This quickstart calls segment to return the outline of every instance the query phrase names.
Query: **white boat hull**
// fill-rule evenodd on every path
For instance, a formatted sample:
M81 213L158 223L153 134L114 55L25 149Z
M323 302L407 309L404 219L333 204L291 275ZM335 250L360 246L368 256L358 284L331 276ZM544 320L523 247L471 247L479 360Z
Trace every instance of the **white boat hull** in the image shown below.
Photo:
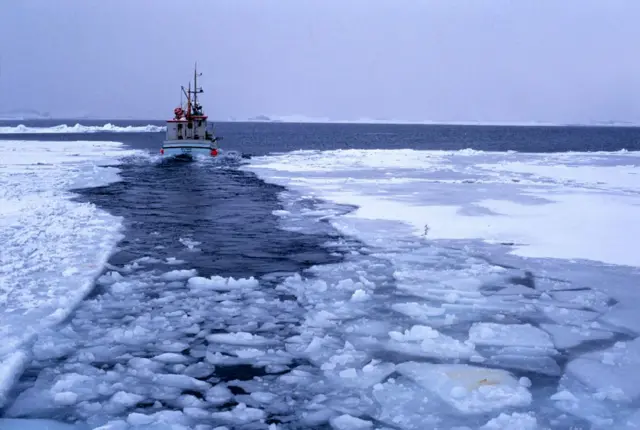
M161 154L166 157L174 157L178 156L183 157L192 157L196 156L201 157L213 157L217 156L217 145L209 141L195 140L173 140L169 141L164 141L162 147Z

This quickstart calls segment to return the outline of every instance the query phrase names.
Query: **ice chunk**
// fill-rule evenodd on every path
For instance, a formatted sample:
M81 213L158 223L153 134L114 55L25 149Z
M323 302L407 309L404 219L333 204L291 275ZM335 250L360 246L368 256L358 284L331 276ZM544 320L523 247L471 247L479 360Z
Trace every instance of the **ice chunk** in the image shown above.
M574 395L570 392L566 390L562 390L551 396L550 399L556 401L577 402L578 402L578 400L575 395Z
M518 380L504 370L483 368L460 364L449 365L412 362L397 364L397 371L413 380L427 390L436 394L443 400L463 413L480 413L508 407L524 406L529 404L532 398L527 388L520 385Z
M595 319L601 314L594 311L582 310L556 306L548 304L543 305L538 305L545 315L548 318L554 322L560 324L582 324Z
M249 289L256 288L260 283L253 277L236 279L231 277L229 278L225 278L218 276L212 276L211 278L197 277L193 277L188 280L188 286L195 289L202 289L218 291L230 291L240 289Z
M214 373L216 367L206 362L199 362L194 364L193 364L186 367L183 372L186 375L195 378L202 379L207 377Z
M373 360L360 369L352 367L347 367L341 370L335 371L331 371L325 370L325 374L332 375L331 380L341 385L356 387L363 389L371 387L381 382L395 371L395 364L391 363L382 363L378 360Z
M444 335L431 327L420 325L414 325L403 333L395 331L389 332L390 341L386 344L387 349L412 355L425 357L452 358L468 358L475 354L475 349L473 345L464 343L449 336Z
M638 316L635 300L628 303L618 303L609 311L600 317L599 321L610 326L630 331L637 334L640 333L640 319Z
M264 411L259 409L247 407L245 403L239 403L236 407L228 411L216 412L212 413L212 418L230 422L238 424L242 424L254 421L262 420L266 415Z
M257 401L261 403L268 403L272 401L276 398L276 395L272 393L265 392L259 391L255 391L250 394L251 397Z
M196 241L190 238L181 238L183 237L179 238L179 241L191 251L195 251L199 250L196 246L201 244L201 242Z
M383 383L377 384L373 387L373 396L379 405L375 419L387 424L392 428L398 428L414 430L421 430L427 428L437 428L440 411L436 403L423 388L403 378L398 380L390 379Z
M575 378L587 387L597 397L603 400L608 398L617 402L633 402L640 398L640 374L635 370L640 364L640 337L627 343L619 342L606 350L587 353L572 360L566 366L567 377Z
M352 294L351 301L355 301L355 302L368 300L370 297L368 293L365 290L359 289Z
M207 391L205 395L206 401L210 403L215 406L223 404L230 400L233 396L232 392L229 390L225 384L218 384Z
M443 316L447 310L441 307L436 307L430 306L424 303L410 302L408 303L400 303L394 304L390 307L395 311L401 313L421 321L427 321L428 317Z
M154 360L166 363L172 364L185 363L189 362L188 358L181 354L173 353L164 353L154 357Z
M78 398L77 394L73 392L66 391L64 392L58 392L54 394L54 400L56 404L65 406L69 406L75 404Z
M161 278L166 281L178 281L188 279L195 276L197 272L194 268L189 270L175 270L162 274Z
M536 419L534 415L527 413L522 413L514 412L510 414L502 413L497 417L490 420L483 426L479 430L512 430L516 429L521 430L535 430L538 428Z
M174 257L167 257L166 260L166 264L171 265L175 265L186 264L186 261L178 259L177 259Z
M140 395L128 392L123 391L119 391L114 393L110 400L112 402L121 406L130 407L134 406L138 403L143 401L146 398Z
M550 333L553 338L553 341L557 349L567 349L575 347L584 342L596 340L607 340L613 337L614 333L607 331L598 329L594 329L589 326L585 327L547 324L541 324L541 328Z
M105 274L99 277L97 281L98 284L105 285L112 285L112 284L123 280L124 279L122 275L118 272L116 271L110 271Z
M133 426L141 426L150 424L154 422L154 417L152 416L139 413L133 412L128 415L127 420L128 423Z
M332 418L330 421L332 428L336 430L362 430L369 429L373 428L373 423L347 414L344 414L337 417Z
M16 381L26 365L28 361L28 355L23 351L19 350L7 355L0 363L0 406L4 406L7 399L7 396L12 386Z
M152 372L159 371L163 367L162 363L155 362L149 359L140 357L132 357L128 362L128 366L134 369L141 370L148 370Z
M154 382L161 386L168 386L188 390L196 390L205 391L209 389L211 385L206 382L185 375L169 374L158 374L154 376Z
M554 345L549 335L542 330L529 324L509 324L487 323L474 323L469 331L469 340L477 345L504 346L521 346L539 348L553 349Z
M184 342L178 341L165 340L155 345L157 348L162 351L178 353L186 350L190 345Z
M183 409L183 414L184 412L185 416L199 420L205 420L209 418L210 418L211 414L209 411L204 410L200 408L191 407L187 407Z
M207 336L207 341L214 343L218 343L236 345L266 345L274 342L262 336L246 332L237 332L235 333L218 333Z

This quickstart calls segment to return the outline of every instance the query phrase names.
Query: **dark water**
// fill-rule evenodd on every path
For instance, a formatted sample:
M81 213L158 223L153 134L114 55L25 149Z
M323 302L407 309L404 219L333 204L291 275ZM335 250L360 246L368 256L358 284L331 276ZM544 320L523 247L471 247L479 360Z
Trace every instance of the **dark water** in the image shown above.
M405 148L455 150L470 148L489 151L548 152L640 150L640 127L528 126L481 126L425 125L361 124L322 124L221 122L216 124L217 133L223 136L222 147L249 155L262 155L272 152L283 152L301 149L316 149L321 150L354 148L387 149ZM18 135L0 134L0 139L33 139L76 140L80 138L87 140L113 140L124 141L136 148L158 151L165 133L93 133L89 134L60 134L52 135L22 134ZM23 124L29 127L49 127L61 124L72 126L78 123L85 125L103 125L107 122L123 126L165 125L164 121L133 121L39 120L35 121L0 121L0 127L13 126Z
M111 258L111 265L122 266L138 258L151 255L160 259L172 257L187 261L202 276L256 277L276 271L297 271L310 265L335 261L319 244L328 238L279 230L272 211L281 208L276 197L283 188L262 182L252 174L237 170L237 162L206 163L175 161L168 161L160 163L147 163L137 160L120 166L122 181L107 186L80 190L81 200L92 202L113 214L124 217L128 235L120 244L121 250ZM192 252L181 242L181 238L201 242L195 246L202 251Z

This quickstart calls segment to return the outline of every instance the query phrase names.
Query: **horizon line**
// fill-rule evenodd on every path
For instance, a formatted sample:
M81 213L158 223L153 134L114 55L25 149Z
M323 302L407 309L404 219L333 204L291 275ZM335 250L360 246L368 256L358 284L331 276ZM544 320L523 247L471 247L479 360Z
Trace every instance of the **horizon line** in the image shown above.
M437 121L381 120L368 119L354 120L337 120L306 118L294 119L281 118L270 119L208 119L213 123L252 123L275 124L329 124L352 125L411 125L416 126L420 125L427 126L471 126L518 127L624 127L635 128L640 127L640 122L612 121L607 120L590 122L562 123L554 123L538 121L515 121L511 122L507 121ZM0 117L0 121L10 122L29 121L75 121L79 123L83 120L90 121L130 121L141 122L145 121L160 122L166 122L168 119L148 118L84 117L71 117L62 116L58 117L36 118L4 118Z

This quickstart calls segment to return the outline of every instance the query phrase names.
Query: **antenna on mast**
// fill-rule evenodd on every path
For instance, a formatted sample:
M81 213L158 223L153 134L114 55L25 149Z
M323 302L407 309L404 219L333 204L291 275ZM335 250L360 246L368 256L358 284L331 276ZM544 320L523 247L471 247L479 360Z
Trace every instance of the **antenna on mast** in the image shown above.
M194 67L194 88L193 92L194 98L193 102L194 106L194 110L195 110L197 115L201 115L200 108L197 102L197 94L202 93L203 93L203 89L202 88L198 88L197 82L197 78L198 76L202 76L202 73L197 73L197 62L195 62Z
M191 84L189 81L188 88L188 92L187 90L188 98L188 104L187 117L189 118L191 115L192 111L191 92Z

